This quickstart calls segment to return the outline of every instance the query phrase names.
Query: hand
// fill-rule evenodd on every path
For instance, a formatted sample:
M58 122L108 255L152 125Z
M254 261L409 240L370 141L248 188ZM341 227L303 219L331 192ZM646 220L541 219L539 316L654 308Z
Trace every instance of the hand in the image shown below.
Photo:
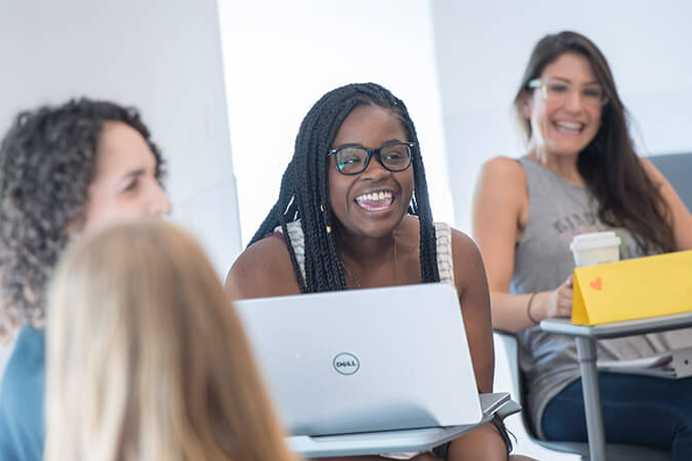
M543 307L544 318L561 317L570 317L572 309L572 299L573 293L572 276L570 275L558 288L553 291L549 292Z

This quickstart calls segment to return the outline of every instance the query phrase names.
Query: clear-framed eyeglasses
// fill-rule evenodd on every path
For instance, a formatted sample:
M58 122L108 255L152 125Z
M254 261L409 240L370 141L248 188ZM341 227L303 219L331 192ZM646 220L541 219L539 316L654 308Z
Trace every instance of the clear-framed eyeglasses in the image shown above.
M336 161L336 168L341 174L348 175L354 175L359 174L366 170L373 155L386 170L393 172L400 172L406 170L411 165L412 155L412 150L416 143L408 142L392 141L384 144L378 148L374 149L369 149L363 146L356 144L348 144L336 147L328 152L328 156L334 156Z
M608 98L602 86L596 83L585 85L581 87L559 79L545 78L547 79L534 79L528 82L527 87L540 90L542 95L546 101L552 104L560 104L564 103L572 92L578 91L580 95L582 103L591 107L600 107L605 106L608 102Z

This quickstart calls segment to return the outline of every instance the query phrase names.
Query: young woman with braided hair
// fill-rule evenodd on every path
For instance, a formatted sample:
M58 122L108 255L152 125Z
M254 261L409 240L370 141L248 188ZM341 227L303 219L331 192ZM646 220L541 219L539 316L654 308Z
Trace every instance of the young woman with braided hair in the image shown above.
M314 105L303 121L295 143L295 152L282 178L279 198L246 249L230 270L225 284L232 299L238 299L431 282L451 282L459 292L478 388L482 392L492 391L494 358L489 309L489 298L483 265L477 247L469 237L445 225L433 222L422 159L414 125L403 102L378 84L349 84L329 92ZM503 427L496 426L489 424L455 440L436 453L452 460L506 460L510 445ZM433 454L421 454L415 459L434 459Z

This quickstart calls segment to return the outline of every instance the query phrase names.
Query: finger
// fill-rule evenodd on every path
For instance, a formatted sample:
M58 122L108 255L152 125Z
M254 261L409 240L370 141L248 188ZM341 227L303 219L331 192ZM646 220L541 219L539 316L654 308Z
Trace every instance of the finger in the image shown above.
M566 311L568 310L563 307L564 306L555 306L555 312L553 315L553 317L567 317Z
M571 311L572 305L572 301L571 297L569 298L563 298L559 299L558 304L558 308L561 309L567 309Z
M573 290L568 288L561 289L558 295L558 299L563 300L561 299L566 299L571 300L573 296Z
M566 299L562 298L564 299L559 299L556 306L556 310L558 311L560 316L564 316L571 315L571 311L572 307L571 299Z

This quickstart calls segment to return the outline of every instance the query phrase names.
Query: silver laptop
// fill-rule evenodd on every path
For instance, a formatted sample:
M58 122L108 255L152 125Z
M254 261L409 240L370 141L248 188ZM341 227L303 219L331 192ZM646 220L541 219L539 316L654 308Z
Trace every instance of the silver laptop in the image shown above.
M409 450L424 449L451 439L482 421L483 416L456 290L446 284L421 284L387 288L366 289L239 301L235 303L274 401L285 426L291 435L294 448L306 456L314 448L322 455L375 453L379 450ZM501 394L485 404L492 406L509 397Z

